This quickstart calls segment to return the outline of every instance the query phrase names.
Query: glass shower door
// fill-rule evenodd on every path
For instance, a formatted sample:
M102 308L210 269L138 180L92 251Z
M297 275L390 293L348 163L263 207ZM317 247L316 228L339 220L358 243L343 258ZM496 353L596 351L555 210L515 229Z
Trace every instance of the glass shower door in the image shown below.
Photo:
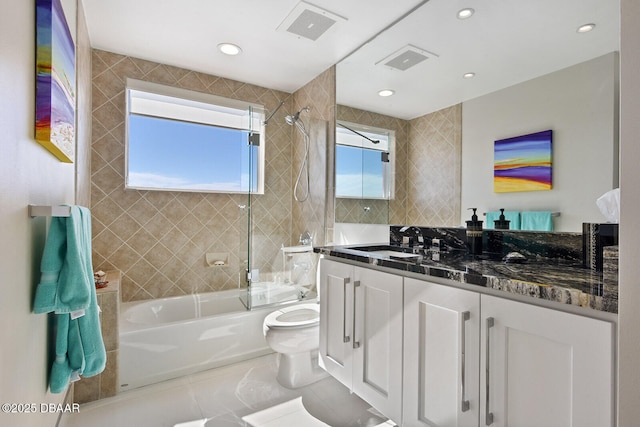
M248 207L249 215L247 222L247 281L246 306L251 309L295 302L308 296L310 283L305 283L307 287L301 286L304 274L314 271L311 259L313 255L311 245L306 252L298 248L298 236L292 236L292 200L293 186L290 180L291 173L285 167L285 163L291 161L287 154L281 154L289 149L292 157L294 144L300 142L299 146L304 146L298 127L288 125L284 120L277 122L274 118L267 127L261 122L253 121L260 133L259 144L248 148L252 154L247 158L251 162L260 162L264 152L265 130L274 140L280 138L278 142L274 141L269 147L272 151L270 158L273 162L269 168L269 186L263 191L259 191L259 183L252 181L257 184L249 193ZM283 136L291 136L290 144ZM249 170L253 172L260 168L253 168Z
M264 155L264 116L263 111L250 107L247 109L246 124L247 130L246 134L247 144L242 156L243 181L242 186L246 191L246 196L243 203L239 205L240 213L238 219L241 239L239 247L239 258L244 261L239 275L240 298L247 309L252 309L254 305L253 301L251 283L258 274L253 265L253 255L252 251L253 231L252 200L255 194L263 193L263 185L261 177L261 159Z

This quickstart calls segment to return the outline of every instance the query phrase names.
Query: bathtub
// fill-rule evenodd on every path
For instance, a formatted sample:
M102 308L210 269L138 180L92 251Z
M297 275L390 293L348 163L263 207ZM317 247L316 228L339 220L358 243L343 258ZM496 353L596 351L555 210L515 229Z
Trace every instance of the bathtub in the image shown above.
M247 291L227 290L216 292L125 303L121 304L120 317L119 379L121 392L127 390L264 355L272 352L265 340L262 329L264 318L274 309L273 305L248 311L239 298ZM266 286L262 289L269 293L277 292L278 287L287 286L280 291L292 291L291 286L286 285ZM254 293L260 293L260 286Z

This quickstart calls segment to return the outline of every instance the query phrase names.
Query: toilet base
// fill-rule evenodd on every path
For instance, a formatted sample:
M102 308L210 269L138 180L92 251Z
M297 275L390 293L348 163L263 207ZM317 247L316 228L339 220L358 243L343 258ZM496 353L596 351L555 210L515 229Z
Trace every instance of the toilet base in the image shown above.
M318 363L318 350L314 350L310 352L290 353L278 353L279 364L277 378L278 383L284 387L291 389L296 389L314 383L330 375L320 367Z

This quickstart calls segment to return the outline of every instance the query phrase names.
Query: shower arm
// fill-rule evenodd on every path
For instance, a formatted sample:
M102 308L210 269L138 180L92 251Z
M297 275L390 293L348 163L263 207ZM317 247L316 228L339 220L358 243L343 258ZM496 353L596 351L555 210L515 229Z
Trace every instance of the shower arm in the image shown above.
M275 114L285 103L285 101L281 101L280 103L273 112L269 115L267 119L264 120L263 124L266 125L267 125L270 120Z
M378 140L374 140L359 132L348 127L341 123L337 122L337 125L342 127L363 138L369 141L374 144L377 144L381 142Z

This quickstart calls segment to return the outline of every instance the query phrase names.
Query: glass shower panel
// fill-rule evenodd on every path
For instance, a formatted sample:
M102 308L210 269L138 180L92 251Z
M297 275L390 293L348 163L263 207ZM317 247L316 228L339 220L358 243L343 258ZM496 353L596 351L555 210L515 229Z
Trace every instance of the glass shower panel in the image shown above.
M311 245L304 246L291 236L292 220L292 197L293 187L287 175L277 178L283 171L274 169L275 165L270 168L270 186L263 191L250 191L249 196L249 209L247 258L248 288L246 295L247 306L251 309L267 306L272 306L294 302L309 296L309 288L315 282L307 279L309 275L315 280L315 271L313 265L313 254ZM265 132L284 133L291 136L290 148L295 143L304 143L299 127L283 123L279 124L272 120L268 126L263 126L260 131L262 136L260 144L265 140ZM260 152L264 145L250 147L252 154L248 159L255 162ZM272 150L279 151L274 142ZM250 168L252 172L256 169Z
M362 189L359 212L360 214L359 223L374 224L389 224L389 197L390 193L389 189L388 158L388 153L372 149L363 148L361 152L362 156Z
M244 305L249 309L253 309L252 289L251 285L254 277L258 277L258 272L254 266L252 244L253 246L252 203L254 195L263 191L263 186L261 176L261 158L264 154L264 140L261 136L264 130L264 114L262 110L257 110L253 107L249 107L243 121L247 128L246 137L247 144L242 156L243 169L243 188L247 189L246 197L241 205L239 218L241 242L239 246L239 255L243 261L239 277L240 297Z
M239 232L238 259L240 260L238 273L238 285L240 290L239 295L242 303L250 310L249 285L249 278L248 274L249 268L249 244L250 240L249 235L250 225L249 197L247 196L238 204L239 213L235 221Z

